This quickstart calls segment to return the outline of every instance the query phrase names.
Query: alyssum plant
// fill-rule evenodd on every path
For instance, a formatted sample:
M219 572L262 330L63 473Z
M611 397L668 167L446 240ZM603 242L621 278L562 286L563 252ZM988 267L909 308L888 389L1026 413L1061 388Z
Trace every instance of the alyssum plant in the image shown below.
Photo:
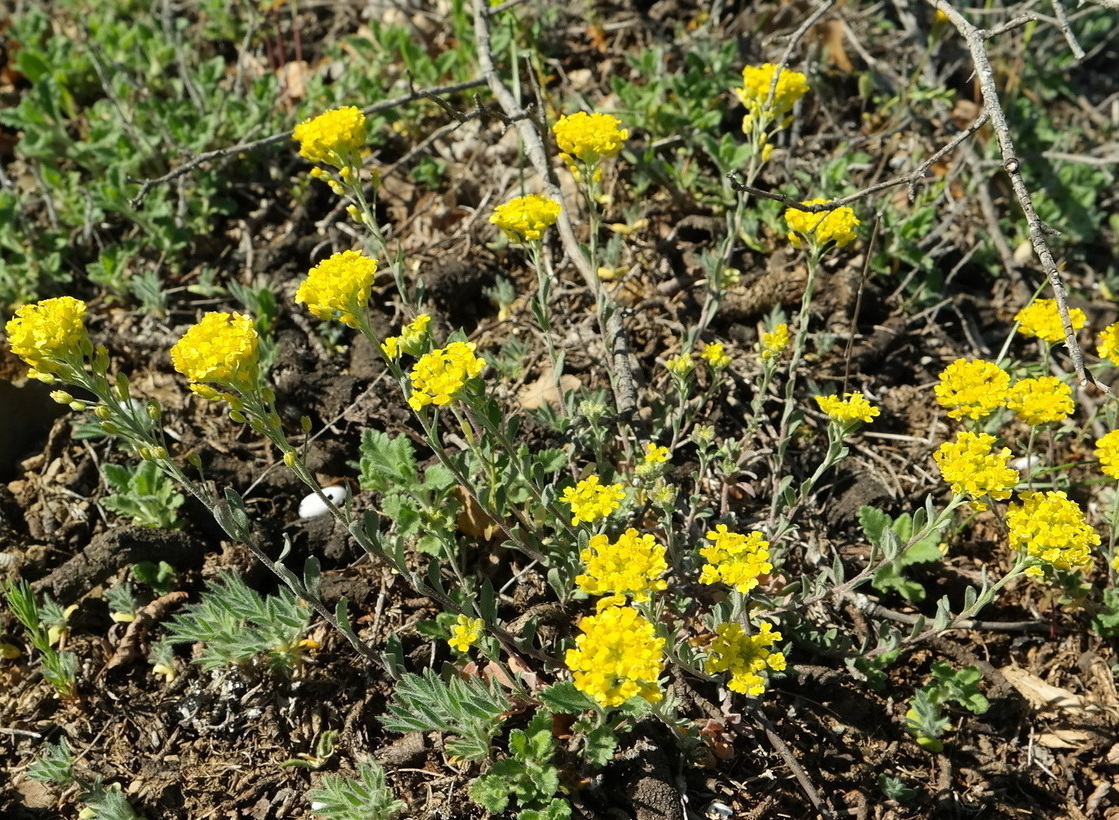
M792 615L810 602L852 593L912 547L943 531L965 503L1007 500L1022 481L992 435L967 430L937 452L937 462L955 494L942 508L929 501L908 520L904 540L895 528L879 527L871 560L851 578L840 561L794 583L779 572L797 539L799 512L825 474L848 455L846 440L880 413L861 392L814 395L803 370L809 343L809 307L823 256L856 240L859 222L850 208L825 209L817 200L786 211L790 242L804 252L809 276L795 326L772 322L756 351L763 376L745 439L721 442L700 420L735 362L724 344L691 335L664 356L665 371L650 375L664 398L650 430L639 434L618 416L607 393L593 398L563 390L563 357L550 334L549 303L554 274L544 262L546 232L561 219L582 212L591 226L584 259L599 270L604 178L629 135L620 121L609 114L578 112L558 118L551 131L582 197L579 207L541 194L522 195L495 209L491 220L510 241L525 246L539 276L532 312L545 339L558 397L558 422L578 431L573 447L537 453L518 443L518 418L495 400L485 358L462 333L434 339L429 316L412 307L402 257L389 248L365 184L361 153L367 137L365 119L357 108L340 108L303 122L294 132L302 156L317 165L311 174L347 200L350 217L367 229L376 257L359 248L337 252L310 269L294 299L322 321L337 321L367 338L380 354L437 462L421 473L409 446L382 433L370 437L360 465L370 487L393 491L397 517L332 502L305 464L307 421L294 437L284 428L260 365L260 338L251 316L228 312L207 313L170 349L171 362L199 398L224 404L231 420L272 443L290 468L369 554L388 565L445 611L430 633L443 636L461 663L481 658L505 670L506 687L476 677L405 673L367 647L346 620L344 602L331 614L317 595L317 562L298 576L260 548L243 502L231 487L214 497L177 462L163 436L159 403L133 401L127 376L110 374L110 351L93 345L84 324L86 304L67 296L23 307L8 325L9 344L42 381L81 388L92 400L56 389L55 400L98 417L103 429L206 503L230 537L245 542L299 595L346 635L358 651L400 673L387 728L447 732L452 756L486 764L470 793L491 812L516 808L522 818L567 817L570 804L559 797L558 758L575 752L589 766L606 763L636 716L652 714L687 737L689 724L669 684L683 678L712 682L749 698L763 695L771 676L786 669L785 623L809 644L815 639ZM866 675L901 648L971 617L1022 574L1071 582L1089 564L1098 539L1063 492L1028 490L1006 512L1013 567L1001 578L968 591L961 612L942 599L934 623L880 629L876 646L844 646L852 665ZM514 630L492 582L463 561L454 517L445 513L454 489L486 518L518 567L533 563L542 569L555 601L585 610L572 632L549 636L529 622ZM1028 452L1033 452L1034 427L1052 423L1064 393L1044 376L1016 382L995 364L961 362L946 370L936 396L957 417L976 421L1002 408L1031 424ZM796 101L809 90L805 76L770 65L746 68L738 96L747 106L751 177L771 157L770 136L788 124ZM709 487L739 474L768 401L778 402L778 439L770 461L771 503L744 521L718 504ZM387 259L411 314L397 335L382 339L374 332L368 302L381 259ZM784 469L788 448L814 417L826 427L824 454L808 478L798 481ZM514 699L540 705L534 720L507 732L503 722ZM549 717L574 714L573 742L560 749ZM684 478L668 476L673 455L686 450L698 465ZM707 318L728 280L717 275L709 282ZM1114 441L1099 442L1108 464L1119 463ZM615 310L605 289L599 295L599 312ZM457 450L445 441L450 429L468 446ZM605 360L611 384L623 378Z

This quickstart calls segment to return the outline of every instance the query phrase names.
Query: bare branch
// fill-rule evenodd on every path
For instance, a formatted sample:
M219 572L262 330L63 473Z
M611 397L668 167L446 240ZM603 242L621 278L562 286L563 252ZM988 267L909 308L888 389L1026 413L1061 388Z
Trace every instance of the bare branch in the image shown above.
M563 202L564 198L541 136L543 126L536 123L517 103L512 93L505 85L494 65L488 25L489 11L484 0L474 0L475 35L481 73L505 115L518 127L527 158L543 182L547 195L558 202ZM606 341L611 362L612 384L619 414L629 421L635 416L637 404L635 384L630 362L628 342L617 309L611 309L599 318ZM562 208L556 224L564 250L596 298L610 298L603 290L599 277L584 254L575 235L567 208Z
M984 47L985 42L993 33L974 26L956 9L940 0L925 0L933 7L944 14L963 38L970 53L982 94L984 111L989 117L999 145L1004 167L1026 220L1031 242L1053 291L1066 335L1065 343L1082 386L1091 382L1104 392L1110 394L1110 389L1099 382L1086 371L1082 353L1073 330L1068 307L1068 295L1045 236L1056 231L1041 222L1021 173L1021 162L1017 156L1007 120L1000 102L991 64ZM1006 31L1006 25L997 30Z
M1059 28L1064 36L1069 47L1076 60L1080 61L1084 59L1085 53L1072 31L1063 3L1059 0L1051 0L1055 15L1057 19Z
M988 114L984 111L971 123L948 143L907 174L874 184L855 193L826 202L814 205L808 205L781 194L762 190L746 184L740 181L735 171L727 175L731 185L735 190L745 192L755 196L780 202L794 209L814 213L828 211L851 204L877 192L902 185L909 185L909 197L911 201L916 197L916 185L925 178L929 168L954 151L963 142L982 127L988 121Z
M151 190L159 185L167 183L191 172L203 164L235 154L252 151L291 138L291 130L262 138L195 155L188 160L184 164L173 169L161 177L142 180L129 180L140 184L140 190L130 202L131 207L138 208ZM480 86L485 80L477 79L459 83L430 89L416 90L391 100L386 100L363 108L363 113L368 115L392 108L415 100L440 94L449 94Z

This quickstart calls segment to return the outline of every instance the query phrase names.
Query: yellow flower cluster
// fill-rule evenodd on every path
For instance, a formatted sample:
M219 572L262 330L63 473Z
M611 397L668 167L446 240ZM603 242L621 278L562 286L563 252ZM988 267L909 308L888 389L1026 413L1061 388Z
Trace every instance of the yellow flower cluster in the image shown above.
M1011 491L1020 478L1018 472L1007 465L1012 452L1007 448L996 451L994 447L996 440L994 436L967 432L958 432L955 442L945 442L937 450L934 457L943 477L951 486L954 493L970 495L974 500L986 495L995 500L1004 500L1010 497ZM988 506L980 501L973 501L973 506L978 510L985 510Z
M251 389L257 380L259 359L258 334L250 317L236 313L210 312L188 330L170 350L173 367L193 383L211 383L244 390ZM197 392L205 398L217 398L218 394L209 391Z
M1095 456L1099 459L1101 471L1109 477L1119 479L1119 430L1114 430L1101 437L1096 443Z
M780 355L786 348L790 342L791 338L789 328L786 323L781 323L776 326L772 332L763 333L761 339L762 355L763 361Z
M1012 548L1023 550L1030 556L1058 570L1070 571L1087 569L1092 563L1091 547L1101 544L1100 536L1086 522L1080 507L1063 492L1021 492L1022 504L1010 504L1006 518ZM1045 573L1041 567L1034 566L1025 571L1037 578Z
M533 194L516 198L496 208L490 218L490 223L497 225L511 241L524 243L540 241L545 230L556 222L561 210L560 203L547 197Z
M1065 333L1056 300L1050 299L1039 299L1032 302L1016 314L1015 319L1020 325L1019 332L1026 336L1035 337L1049 343L1057 343L1065 340ZM1082 310L1075 308L1069 310L1073 330L1078 331L1086 325L1088 319Z
M694 370L694 364L690 356L686 354L680 354L665 360L665 366L668 371L677 377L682 378L686 376Z
M485 361L474 354L475 347L474 343L452 342L444 349L436 349L422 356L416 363L410 375L412 383L412 392L408 400L409 405L416 411L427 405L447 405L469 380L478 376L486 365Z
M712 370L722 370L729 366L732 362L731 357L726 352L723 343L711 343L705 345L700 354L701 358L707 361Z
M782 117L792 111L793 107L809 90L805 74L781 68L773 64L767 63L760 66L747 66L742 69L743 87L735 90L736 95L748 111L743 123L743 130L747 133L751 132L756 122ZM774 76L780 70L771 104L767 104Z
M665 547L657 542L652 534L641 535L635 528L629 528L612 544L605 534L596 535L590 539L588 548L581 551L580 557L586 569L586 574L577 575L575 582L580 589L591 595L609 595L632 596L635 602L649 601L651 592L666 590L667 582L659 577L668 571Z
M605 707L617 706L638 695L653 704L664 698L657 682L663 668L665 640L656 636L654 625L632 607L612 605L603 608L597 614L582 618L578 626L582 633L576 637L576 647L566 652L565 663L573 673L575 687Z
M414 356L419 355L423 342L427 335L427 329L432 317L426 314L420 314L410 323L403 327L400 336L386 338L381 345L382 350L388 358L395 360L403 353Z
M958 359L942 370L934 392L939 404L948 409L948 417L978 419L989 414L1006 403L1010 382L1010 375L993 363L982 360L969 361Z
M449 646L458 652L465 653L476 643L481 636L484 623L481 619L475 619L463 614L457 616L455 625L451 629L451 636L448 640Z
M709 655L704 664L704 670L710 673L731 672L731 677L727 685L731 691L755 696L764 693L766 681L759 673L767 670L782 671L787 667L783 653L771 651L771 647L782 639L781 633L772 631L771 624L763 622L757 634L748 636L739 623L723 623L716 627L717 638L708 647Z
M746 594L758 585L758 577L772 571L773 567L769 560L768 543L761 532L755 531L745 535L729 531L727 525L719 524L714 531L707 532L706 537L714 545L698 550L708 563L702 568L699 581L704 584L725 583Z
M30 366L29 377L51 383L67 365L76 366L77 360L91 353L93 348L83 321L87 308L83 301L67 296L43 300L20 308L5 326L9 344L14 353Z
M311 269L297 291L295 298L296 303L305 304L312 314L323 320L338 319L353 329L361 326L357 315L366 309L378 265L377 260L367 257L360 251L350 250L334 254Z
M669 454L669 449L665 446L660 446L652 442L648 442L645 447L646 452L643 457L643 462L650 465L663 464L668 460Z
M1054 376L1043 376L1036 378L1026 378L1015 383L1009 390L1006 406L1013 411L1028 425L1035 426L1049 422L1058 422L1068 417L1075 410L1070 386Z
M1098 349L1098 354L1101 359L1108 359L1114 366L1119 366L1119 322L1106 327L1100 334Z
M837 395L819 396L814 397L820 409L834 421L842 425L848 425L858 422L871 423L880 413L879 409L872 406L861 392L845 393L841 400Z
M622 145L629 135L628 130L622 128L619 120L612 115L597 113L578 112L559 119L553 126L553 131L557 145L569 161L573 157L588 165L593 165L601 158L609 158L617 155Z
M357 154L366 141L366 118L358 108L350 106L329 111L300 123L293 131L293 138L300 143L299 155L310 161L323 163L341 169L357 164Z
M794 247L801 247L805 240L819 249L831 240L839 247L844 247L856 238L855 229L860 223L850 207L839 207L829 211L811 212L789 207L785 212L784 217L790 229L788 239ZM824 199L814 199L802 203L806 205L818 205L829 201Z
M601 485L598 475L593 475L577 483L575 487L566 487L561 496L561 500L570 506L573 514L572 524L577 525L581 522L589 522L606 517L618 509L625 496L622 484Z

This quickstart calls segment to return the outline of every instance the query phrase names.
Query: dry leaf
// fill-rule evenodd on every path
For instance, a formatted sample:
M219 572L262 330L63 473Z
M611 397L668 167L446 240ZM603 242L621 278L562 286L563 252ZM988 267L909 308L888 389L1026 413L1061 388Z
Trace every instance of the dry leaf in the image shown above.
M523 409L530 410L538 409L547 402L557 406L560 402L560 395L556 388L553 368L548 367L542 373L538 379L522 388L517 395L518 402ZM566 392L577 390L581 385L581 381L576 377L570 374L564 374L560 380L560 388Z
M1053 749L1081 749L1091 746L1095 737L1093 733L1087 731L1075 729L1056 729L1051 731L1043 732L1036 737L1036 743L1043 747Z
M477 503L472 495L459 486L454 490L454 495L460 502L462 507L456 519L456 529L469 537L485 541L491 540L500 528L482 509Z
M1083 714L1090 710L1085 707L1083 699L1068 690L1051 685L1035 675L1015 665L1010 665L1000 670L1008 682L1038 711L1060 711L1077 714Z
M825 60L846 73L853 73L855 69L844 47L845 33L846 29L843 21L836 19L823 22L816 27L816 34L819 41L825 48Z

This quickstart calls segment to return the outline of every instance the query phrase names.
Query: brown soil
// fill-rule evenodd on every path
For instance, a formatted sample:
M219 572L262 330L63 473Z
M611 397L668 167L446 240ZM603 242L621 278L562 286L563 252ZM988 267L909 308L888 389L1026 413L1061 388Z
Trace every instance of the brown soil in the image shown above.
M83 776L121 784L132 806L149 819L310 817L307 793L327 771L350 772L352 758L369 754L385 764L392 786L418 819L484 816L464 793L476 771L450 760L437 737L391 735L378 724L393 686L379 667L363 665L343 638L320 624L309 636L320 642L290 681L261 669L208 673L181 656L179 676L169 683L151 673L145 650L171 616L221 569L234 569L263 593L278 585L245 548L227 540L204 507L188 501L181 531L138 528L101 508L100 463L127 461L109 440L74 438L75 416L60 412L5 348L0 355L0 479L0 567L75 610L66 646L81 658L78 697L61 702L25 656L0 664L0 817L73 817L81 807L73 790L61 795L24 775L45 741L69 738ZM654 720L638 722L607 769L589 774L567 759L574 817L719 818L720 802L742 818L1119 818L1119 751L1116 642L1089 629L1099 589L1079 607L1066 606L1039 584L1021 582L982 613L984 628L953 631L903 653L876 690L834 654L795 642L788 672L753 706L709 683L673 679L669 689L704 744L687 760L678 737ZM901 286L914 267L899 258L891 275L864 277L866 242L831 257L812 314L812 330L838 338L808 361L814 383L865 390L883 410L878 420L851 441L851 453L799 514L800 535L772 583L772 593L838 557L854 575L870 553L856 516L865 504L896 514L919 507L929 492L946 497L929 455L952 429L930 397L942 366L958 356L993 356L1042 274L1025 254L1006 270L968 254L1019 215L1001 176L980 180L968 165L934 169L961 181L938 206L937 235L921 246L945 280L931 301ZM330 520L297 518L301 487L277 462L276 452L228 421L220 407L194 399L171 368L166 350L202 310L239 308L188 296L189 273L164 317L111 306L86 286L94 341L111 347L116 369L133 374L134 392L160 400L182 455L199 454L208 482L242 491L264 543L279 549L284 532L292 538L291 567L313 554L322 559L327 603L347 597L360 636L374 648L399 635L413 671L452 660L413 627L438 609L372 562ZM309 447L311 468L326 483L351 478L361 430L371 428L423 439L369 346L357 341L340 353L290 301L300 276L329 249L350 248L337 214L317 233L336 203L322 192L296 204L282 187L264 193L263 222L228 221L204 249L244 279L265 275L278 292L277 364L270 376L283 418L293 432L304 414L331 431ZM417 186L399 166L380 194L385 219L424 280L438 338L459 326L486 351L516 337L530 346L524 379L498 387L512 412L523 389L541 378L546 355L525 297L506 319L483 293L501 275L531 294L534 276L517 250L498 250L481 206L508 194L494 170L516 162L514 144L498 120L470 122L445 140L452 166L439 191ZM872 109L838 55L864 71L867 58L893 63L881 77L922 61L918 43L878 35L874 17L894 12L842 5L829 13L804 42L820 61L819 95L806 105L793 148L779 147L766 185L817 178L820 163L855 143L877 167L853 169L860 187L888 177L949 140L967 113L898 122ZM699 252L716 247L724 220L702 203L655 189L638 209L651 225L625 242L626 276L616 286L639 379L643 424L666 389L663 361L698 316L702 293ZM726 440L740 435L760 367L753 349L761 318L778 305L794 316L804 285L804 265L779 236L764 236L769 254L735 251L742 275L705 340L725 339L735 356L731 381L705 417ZM677 21L696 17L690 3L601 4L594 26L567 16L553 32L557 89L580 82L579 92L611 111L610 76L629 71L624 54L674 36ZM941 594L960 602L964 587L1008 566L996 519L986 513L960 531L945 562L911 569L928 594L923 605L861 589L890 613L930 615ZM980 717L955 709L943 753L922 750L905 731L906 705L937 659L980 668L991 710ZM560 278L551 307L568 372L587 388L606 387L593 302L556 245L548 248ZM1119 94L1119 53L1113 37L1073 71L1079 100L1046 102L1052 121L1085 130L1099 147L1116 132L1088 116ZM775 60L809 6L730 4L712 25L741 44L742 63ZM112 623L103 594L140 560L167 561L179 570L181 592L157 603L136 629ZM1094 332L1115 319L1115 308L1093 297L1116 271L1114 232L1103 231L1089 247L1067 247L1067 279ZM774 429L765 425L736 482L722 489L723 511L752 521L767 508ZM839 633L873 645L874 616L841 597L789 615L789 634ZM579 612L555 608L539 575L529 570L513 588L503 614L511 623L531 608L554 634L570 634ZM526 567L483 536L467 537L476 571L505 582ZM975 113L967 55L952 50L937 69L957 94L957 107ZM818 419L792 448L789 468L800 480L811 473L823 447ZM337 753L319 769L282 764L310 753L326 729L338 729ZM1095 428L1077 429L1057 443L1066 462L1089 460ZM534 447L561 446L565 437L526 416L520 435ZM374 299L382 333L399 324L387 279ZM888 773L917 790L906 806L885 799L878 781ZM607 189L624 202L628 169L619 159ZM1100 191L1101 226L1119 210L1115 189ZM1095 524L1105 527L1095 488L1081 485ZM1085 387L1078 419L1091 419L1100 394ZM981 131L969 149L990 158L992 135ZM1035 347L1019 339L1011 351L1024 361L1037 360ZM1008 217L992 223L981 206L985 195ZM1 638L20 645L21 632L10 617ZM867 221L884 200L872 198L858 206ZM633 145L645 148L641 123L631 123ZM736 134L739 111L728 114L723 130ZM1014 65L1000 63L1000 81L1013 81ZM1066 700L1045 703L1044 684ZM1103 586L1103 561L1091 577ZM684 452L675 470L692 469Z

